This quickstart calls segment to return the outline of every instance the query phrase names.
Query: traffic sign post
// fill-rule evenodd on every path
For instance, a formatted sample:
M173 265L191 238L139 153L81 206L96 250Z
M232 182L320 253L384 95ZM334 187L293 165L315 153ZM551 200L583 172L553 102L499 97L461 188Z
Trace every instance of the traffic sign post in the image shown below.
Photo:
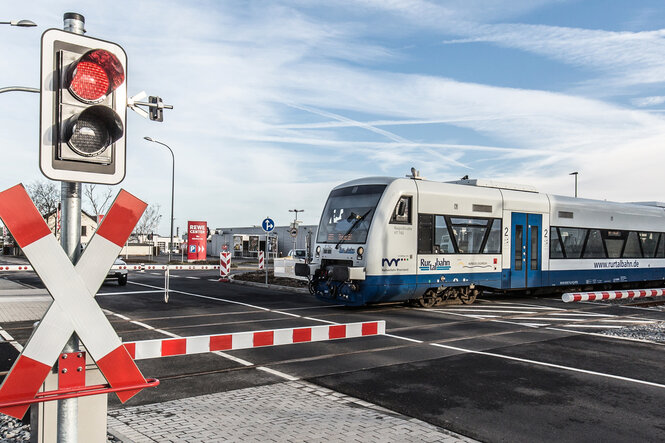
M265 247L265 255L267 261L269 256L268 254L269 234L274 230L275 226L274 222L271 218L267 217L262 221L262 228L266 234ZM268 268L266 262L265 267L265 280L266 286L268 283ZM261 269L261 259L259 256L259 269Z
M122 343L100 307L93 298L147 205L122 189L76 265L71 262L30 199L22 184L0 192L0 218L9 229L54 300L0 387L0 412L21 419L32 402L77 397L79 393L69 389L66 396L60 391L36 400L37 392L71 336L77 334L112 388L90 391L89 387L80 387L80 395L91 395L104 392L115 392L123 403L144 388L156 384L145 379Z

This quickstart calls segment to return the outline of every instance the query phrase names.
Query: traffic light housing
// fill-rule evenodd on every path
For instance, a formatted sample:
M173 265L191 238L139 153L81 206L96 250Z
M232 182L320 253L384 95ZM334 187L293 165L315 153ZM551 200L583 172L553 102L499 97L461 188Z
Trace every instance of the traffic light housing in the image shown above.
M108 184L116 184L123 180L125 173L126 144L125 139L126 126L127 90L126 74L127 58L123 49L117 44L56 29L49 29L42 36L40 134L40 168L45 176L54 180Z

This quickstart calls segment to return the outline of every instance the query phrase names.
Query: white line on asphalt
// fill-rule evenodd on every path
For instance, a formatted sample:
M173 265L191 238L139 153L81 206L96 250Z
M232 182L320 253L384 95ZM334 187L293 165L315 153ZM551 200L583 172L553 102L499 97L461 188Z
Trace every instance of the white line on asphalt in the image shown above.
M184 278L190 279L194 279L199 280L200 278L201 277L187 276Z
M431 343L432 346L458 351L471 354L481 355L515 361L570 371L588 374L608 378L635 383L661 388L665 388L665 385L648 381L630 378L588 370L555 364L505 355L467 349L436 343Z
M291 376L287 374L265 367L261 366L256 368L257 369L274 375L288 380L290 381L294 381L299 380L299 378Z
M250 362L223 352L219 351L214 351L213 353L233 361L243 365L246 366L253 366L254 364Z
M139 291L117 292L113 292L97 293L97 296L114 295L134 295L152 293L162 293L165 291L163 290L156 290L152 291Z
M578 328L599 329L603 329L622 328L626 326L621 325L601 325L593 324L595 325L583 324L566 324L560 326L565 327Z
M23 350L23 346L16 341L10 334L1 327L0 328L0 335L4 340L8 342L16 349L20 352L24 351Z
M525 314L533 314L537 313L533 311L518 310L486 309L476 309L470 308L468 309L453 308L449 309L435 309L429 311L441 312L445 313L446 312L455 312L462 313L466 312L473 313L471 312L479 313L477 312L490 313L497 313L506 314L510 313Z
M423 343L423 341L409 338L401 336L398 336L386 333L385 336L394 338L408 341L416 343Z
M151 326L141 322L133 320L129 320L130 323L137 325L150 330L155 330L155 328Z
M661 346L665 346L665 343L654 342L647 340L628 337L612 336L605 334L583 331L574 330L568 329L563 329L559 327L549 327L548 330L570 333L581 335L587 335L609 339L617 339L622 340L633 341L643 343L647 343L651 345ZM576 327L580 325L571 325Z

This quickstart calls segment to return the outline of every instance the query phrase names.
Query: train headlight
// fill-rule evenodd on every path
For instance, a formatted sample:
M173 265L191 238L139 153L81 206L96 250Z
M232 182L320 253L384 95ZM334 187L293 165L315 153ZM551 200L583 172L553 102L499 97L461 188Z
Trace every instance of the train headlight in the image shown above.
M364 253L364 249L363 247L359 247L357 250L357 258L358 260L362 259L362 257Z
M320 257L321 247L319 246L317 246L315 251L316 253L317 258L319 255Z

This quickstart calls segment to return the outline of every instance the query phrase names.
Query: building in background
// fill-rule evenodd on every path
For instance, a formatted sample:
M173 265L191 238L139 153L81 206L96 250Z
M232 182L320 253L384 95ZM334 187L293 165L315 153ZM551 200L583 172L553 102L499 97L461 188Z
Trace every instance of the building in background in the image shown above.
M266 234L260 226L247 227L216 228L208 243L208 255L218 257L221 251L229 251L233 253L233 257L242 258L257 258L259 250L265 251ZM291 226L278 226L270 233L270 237L275 238L269 248L269 257L276 257L286 256L291 249L305 249L314 239L316 233L317 225L299 225L296 237L291 236ZM309 256L311 257L311 250Z

